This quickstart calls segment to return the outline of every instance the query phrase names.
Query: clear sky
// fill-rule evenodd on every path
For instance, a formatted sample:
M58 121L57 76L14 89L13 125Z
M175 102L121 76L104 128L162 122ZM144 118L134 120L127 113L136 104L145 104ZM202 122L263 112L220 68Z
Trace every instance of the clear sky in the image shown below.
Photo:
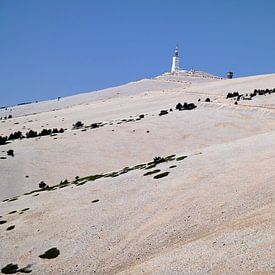
M0 0L0 107L29 101L42 100L110 87L135 80L155 76L170 70L171 57L176 43L180 46L182 68L202 70L221 76L231 69L237 76L241 76L270 73L275 73L275 0L107 0Z

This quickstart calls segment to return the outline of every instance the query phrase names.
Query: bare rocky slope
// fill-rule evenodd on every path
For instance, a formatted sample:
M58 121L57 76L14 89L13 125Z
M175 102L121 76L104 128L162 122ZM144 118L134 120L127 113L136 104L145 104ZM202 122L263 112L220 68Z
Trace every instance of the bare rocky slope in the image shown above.
M0 243L0 268L21 272L30 271L35 274L210 274L273 274L275 270L274 251L275 113L275 93L258 94L248 99L255 89L275 89L275 74L237 78L231 80L221 79L202 72L192 73L182 72L176 75L163 75L154 79L142 80L106 90L43 102L0 109L0 118L10 114L14 117L0 122L0 136L6 136L18 130L25 134L32 129L39 132L46 128L64 128L65 132L31 138L17 139L0 146ZM177 110L176 105L180 102L194 103L197 108ZM39 257L49 248L57 248L52 251L53 260ZM227 94L239 91L242 97L227 98ZM71 126L80 120L84 125L76 130ZM37 186L42 180L49 186L43 189ZM13 157L6 154L10 148L15 152ZM18 266L6 266L11 263Z

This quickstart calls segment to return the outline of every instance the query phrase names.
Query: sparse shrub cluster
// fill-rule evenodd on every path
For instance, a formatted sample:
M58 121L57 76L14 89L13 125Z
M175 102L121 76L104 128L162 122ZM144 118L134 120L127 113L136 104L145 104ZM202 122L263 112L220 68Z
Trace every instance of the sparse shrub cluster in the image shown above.
M229 92L226 97L226 98L230 98L239 97L240 96L239 92L235 92L231 93Z
M0 120L5 120L13 118L12 117L12 115L7 115L9 116L0 117Z
M180 111L185 110L191 110L196 108L197 107L194 103L190 103L184 102L183 106L181 103L179 103L176 105L176 109Z
M31 138L42 136L43 136L60 133L64 133L64 129L62 128L61 127L58 131L58 129L56 128L51 129L44 129L40 132L39 132L32 130L28 130L30 131L26 132L25 137L20 130L13 133L11 133L8 137L6 136L0 136L0 145L3 145L7 143L7 141L16 140L16 139Z
M45 129L47 128L43 129L40 133L35 131L31 130L26 133L26 138L31 138L43 136L54 134L60 133L64 133L64 129L62 128L61 128L58 130L57 128L49 129Z
M67 179L66 178L63 182L61 179L60 184L60 185L64 185L69 183Z
M19 139L23 137L23 135L21 131L17 131L15 132L10 134L8 138L8 140L12 140Z
M229 92L226 97L227 99L230 98L236 98L237 101L241 100L239 99L246 100L250 100L254 97L258 95L263 95L275 93L275 88L271 89L254 89L253 93L247 94L240 94L239 92L235 92L231 93Z
M166 161L165 158L157 156L156 158L155 156L153 160L154 164L158 164Z

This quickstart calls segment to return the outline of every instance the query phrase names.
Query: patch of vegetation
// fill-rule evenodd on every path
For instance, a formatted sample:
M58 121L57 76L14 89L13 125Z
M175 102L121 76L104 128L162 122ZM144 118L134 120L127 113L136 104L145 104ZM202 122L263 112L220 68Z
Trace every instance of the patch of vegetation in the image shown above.
M43 181L42 180L39 184L39 188L44 189L44 190L49 188L49 186Z
M83 127L84 127L84 123L80 121L77 121L76 123L72 125L73 127L73 129L79 129Z
M4 224L8 221L5 220L0 220L0 225Z
M157 156L159 157L155 157L153 160L153 163L156 164L158 164L166 161L165 158L161 157Z
M205 101L206 102L211 102L210 98L206 98Z
M60 252L55 246L54 248L52 248L48 250L41 255L39 257L43 259L51 259L55 258L59 256Z
M12 133L9 135L8 140L12 140L19 139L24 137L21 131L17 131L13 133Z
M236 103L234 104L239 104L235 102L239 101L240 99L245 100L252 100L252 98L258 95L265 95L275 93L275 88L271 89L254 89L253 93L247 94L241 94L238 92L232 92L234 93L229 92L226 97L228 99L232 98L238 100L234 102Z
M154 176L154 179L157 179L162 178L167 176L170 172L164 172L160 174Z
M194 103L190 103L184 102L183 106L181 103L179 103L176 105L176 109L180 111L187 110L191 110L196 108L197 107Z
M26 134L26 138L34 138L38 136L37 132L32 130L29 130Z
M12 211L7 214L13 214L17 212L16 210Z
M0 145L2 145L6 144L6 143L8 139L6 136L0 136Z
M14 157L14 150L10 149L7 151L7 155L10 156Z
M161 110L159 114L159 116L165 115L169 113L168 112L167 110Z
M176 166L178 165L173 165L168 168L172 168L170 169L175 168L178 167Z
M13 274L18 272L18 266L17 264L13 264L11 263L7 265L1 269L1 272L4 274Z
M176 161L180 161L188 157L186 156L180 156L182 157L178 157L177 156Z
M24 212L27 211L31 208L25 208L20 211Z
M60 184L61 185L68 185L69 183L67 179L66 178L63 182L61 179Z
M13 225L9 226L6 230L7 231L13 230L15 227L15 225Z
M226 97L227 98L232 98L240 96L239 92L235 92L231 93L229 92Z
M97 199L95 200L93 200L92 203L95 203L100 201Z
M139 164L132 167L124 167L123 169L116 171L110 172L103 174L97 174L80 178L78 175L73 182L62 181L58 184L51 186L46 185L43 181L41 182L39 187L40 189L33 190L24 194L24 195L28 195L35 194L33 196L37 196L40 194L36 194L33 193L38 193L46 191L51 191L55 190L59 188L63 188L72 184L74 184L78 186L82 185L90 181L94 181L103 177L116 177L134 170L141 169L149 170L157 166L158 164L175 160L181 160L187 157L188 156L184 156L176 158L175 154L164 157L155 157L153 161L146 163ZM16 196L15 198L3 200L4 201L8 201L15 200L18 198ZM22 214L23 212L22 211L18 214ZM168 172L167 172L163 174L170 173Z
M29 265L25 267L19 269L17 264L11 264L13 263L6 265L5 267L1 269L1 272L4 274L13 274L18 272L21 273L29 273L33 271L30 268L31 265Z
M144 169L147 170L148 170L156 167L156 163L155 165L154 163L149 165ZM151 163L152 163L152 162L151 161Z
M161 171L160 169L158 169L151 171L147 172L144 174L142 175L144 176L151 175L157 173Z
M13 201L18 200L18 197L14 197L7 200L10 202Z
M97 123L92 123L91 126L92 130L94 128L98 128L99 126L99 124Z

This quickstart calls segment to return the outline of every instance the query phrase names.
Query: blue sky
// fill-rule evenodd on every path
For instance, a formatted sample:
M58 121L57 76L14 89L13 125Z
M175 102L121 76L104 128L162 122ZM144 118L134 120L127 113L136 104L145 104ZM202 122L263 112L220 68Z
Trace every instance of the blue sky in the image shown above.
M180 46L182 68L203 70L223 77L227 71L232 70L236 76L241 76L270 73L275 73L275 0L269 0L154 0L8 0L0 0L0 106L53 98L109 87L135 80L155 76L170 70L171 57L176 43Z

